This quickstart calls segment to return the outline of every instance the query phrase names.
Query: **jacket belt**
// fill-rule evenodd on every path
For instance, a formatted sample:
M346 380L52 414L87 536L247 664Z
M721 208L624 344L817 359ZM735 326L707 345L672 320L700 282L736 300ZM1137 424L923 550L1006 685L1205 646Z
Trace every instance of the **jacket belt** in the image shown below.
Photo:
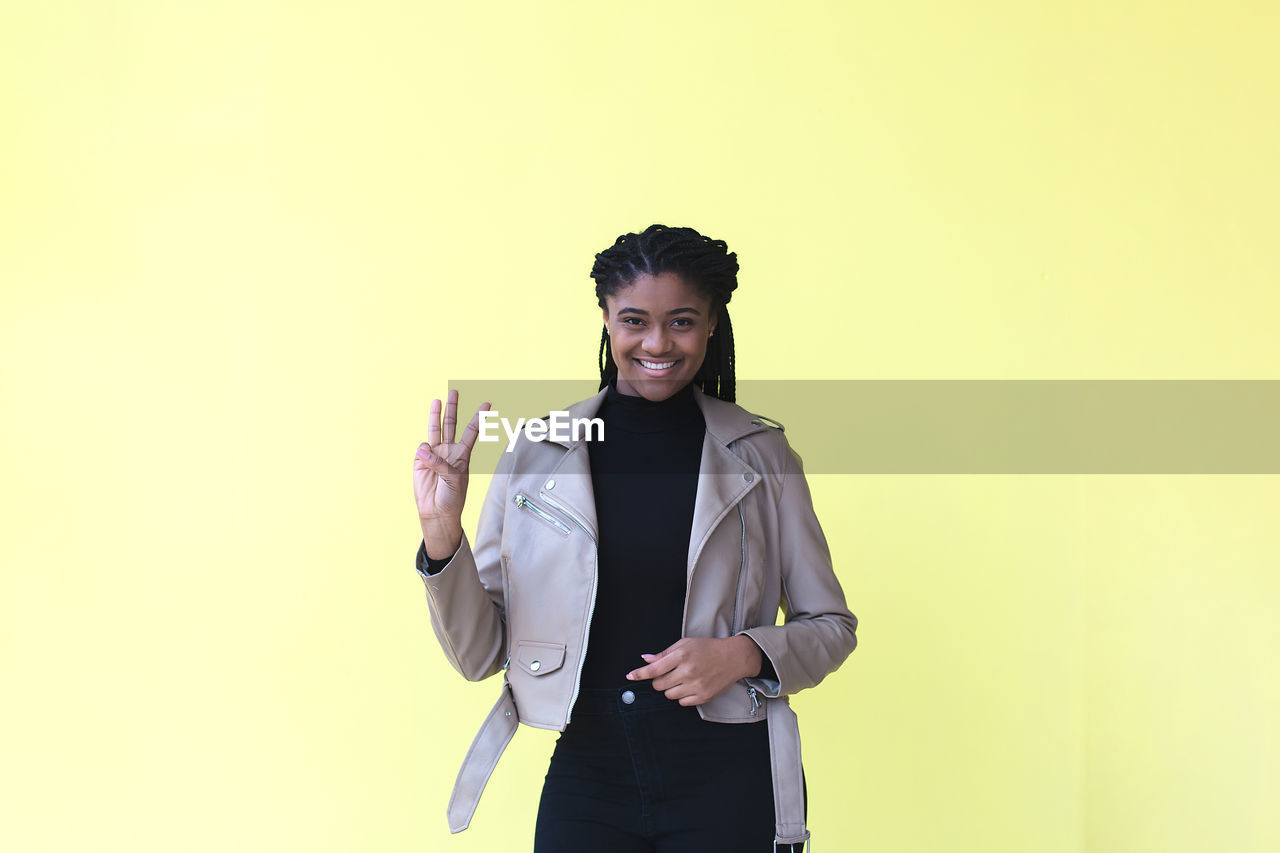
M775 811L775 845L805 842L811 837L805 826L804 780L801 759L798 720L785 695L777 698L765 697ZM504 678L502 692L474 738L460 769L446 811L451 834L468 828L489 777L513 736L519 721L510 685Z
M810 834L806 828L804 782L801 758L798 719L786 696L766 698L768 733L769 737L776 823L774 845L800 843L809 839Z
M447 817L451 833L458 833L468 827L484 788L495 766L514 734L518 724L518 717L510 686L504 676L502 692L474 738L461 766L447 808Z

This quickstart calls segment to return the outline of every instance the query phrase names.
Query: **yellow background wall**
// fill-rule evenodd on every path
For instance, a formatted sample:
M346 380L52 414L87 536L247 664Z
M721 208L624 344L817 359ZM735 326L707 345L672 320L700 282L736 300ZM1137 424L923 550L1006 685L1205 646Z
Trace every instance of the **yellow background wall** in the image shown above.
M0 849L18 851L502 851L527 848L553 733L522 729L492 780L471 829L450 837L443 812L458 764L498 685L464 683L437 648L412 558L418 537L409 473L430 400L459 377L591 378L600 324L588 274L594 253L649 223L687 224L730 243L743 267L733 309L741 378L1277 378L1278 17L1274 3L997 2L779 3L47 2L0 6L0 391L3 401L0 635ZM1277 640L1280 484L1275 476L830 477L812 480L862 644L821 687L799 695L814 842L824 851L1269 851L1280 847Z

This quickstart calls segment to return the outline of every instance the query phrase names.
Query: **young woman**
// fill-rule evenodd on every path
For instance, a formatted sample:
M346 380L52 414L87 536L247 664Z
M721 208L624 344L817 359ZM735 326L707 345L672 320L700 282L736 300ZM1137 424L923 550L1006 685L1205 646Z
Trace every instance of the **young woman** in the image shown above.
M466 829L488 777L519 722L560 731L542 791L535 832L534 853L575 850L640 851L767 851L806 841L807 796L796 721L786 697L821 681L855 649L857 621L846 605L799 461L778 424L736 406L732 331L726 306L737 285L737 255L692 229L654 225L597 254L592 273L603 318L599 393L568 408L570 418L600 418L604 432L535 441L524 435L502 456L485 499L474 546L461 528L469 462L485 402L457 438L457 391L432 403L427 442L417 448L413 477L423 537L417 556L434 630L451 664L470 681L504 672L503 690L465 758L448 809L451 831ZM781 605L786 624L774 624Z

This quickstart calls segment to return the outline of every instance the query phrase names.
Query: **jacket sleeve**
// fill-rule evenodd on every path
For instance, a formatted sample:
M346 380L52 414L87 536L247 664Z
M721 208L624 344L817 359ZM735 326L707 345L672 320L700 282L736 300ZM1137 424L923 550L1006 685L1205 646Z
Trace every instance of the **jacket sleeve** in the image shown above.
M420 544L415 564L425 587L432 627L451 665L468 680L479 681L502 670L507 645L504 591L501 560L502 530L512 453L503 452L481 508L474 548L464 531L458 551L437 571L429 571L424 544Z
M767 664L758 677L748 678L746 682L770 698L786 695L814 686L843 663L856 646L857 619L847 606L844 592L834 572L829 547L814 510L810 492L800 458L782 436L786 457L777 511L784 625L763 625L743 630L761 649L777 676L770 679Z
M436 559L428 556L425 550L425 538L421 543L417 557L417 567L420 573L427 576L438 573L448 564L452 557Z

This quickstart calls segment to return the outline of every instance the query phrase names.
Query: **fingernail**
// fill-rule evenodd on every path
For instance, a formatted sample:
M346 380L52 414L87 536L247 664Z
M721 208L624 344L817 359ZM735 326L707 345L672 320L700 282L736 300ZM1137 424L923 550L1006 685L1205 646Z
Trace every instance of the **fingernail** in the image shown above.
M647 661L654 657L650 654L642 654L641 657Z
M634 675L633 673L629 673L624 677L629 680L634 680Z

